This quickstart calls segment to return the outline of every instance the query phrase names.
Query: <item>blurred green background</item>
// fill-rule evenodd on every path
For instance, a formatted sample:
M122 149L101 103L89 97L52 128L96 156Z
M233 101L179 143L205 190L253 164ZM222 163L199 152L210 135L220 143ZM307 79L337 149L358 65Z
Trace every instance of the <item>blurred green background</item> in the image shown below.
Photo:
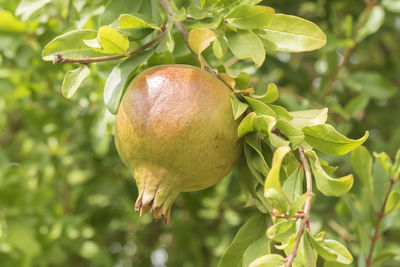
M71 65L54 65L41 59L41 51L48 42L60 34L78 28L98 29L100 17L107 13L107 3L120 0L71 0L67 1L23 0L25 9L20 8L16 16L18 1L0 0L0 266L186 266L215 266L242 223L258 211L254 208L244 208L244 197L234 172L213 188L198 192L181 194L174 204L170 226L166 227L162 222L154 223L149 213L140 219L133 206L138 193L133 179L118 157L113 142L113 116L106 111L103 101L103 89L105 80L115 63L104 63L90 66L92 73L76 96L69 101L61 96L61 86L65 71L73 69ZM364 0L324 0L308 1L272 0L262 2L282 13L296 15L315 22L327 33L328 44L319 51L297 54L269 53L263 66L257 70L249 61L239 62L232 66L235 70L249 72L255 86L262 86L268 82L275 82L280 88L280 103L291 111L329 106L329 121L350 138L361 137L366 129L371 131L366 146L374 151L385 151L392 157L400 145L400 17L400 1L383 1L383 9L359 37L352 38L358 20L365 7ZM363 189L358 179L347 198L340 199L318 196L311 213L312 228L317 230L322 227L332 236L345 243L356 256L360 251L357 229L348 205ZM384 225L386 240L395 244L400 240L399 214L394 214ZM349 60L340 70L329 94L322 96L343 58L343 52L349 47L353 47ZM342 173L352 172L348 156L326 159L339 166ZM192 63L187 50L181 51L178 39L176 53L169 61ZM119 1L145 9L147 0ZM380 76L372 81L367 79L375 75ZM385 266L399 266L392 262ZM209 55L212 65L216 64Z

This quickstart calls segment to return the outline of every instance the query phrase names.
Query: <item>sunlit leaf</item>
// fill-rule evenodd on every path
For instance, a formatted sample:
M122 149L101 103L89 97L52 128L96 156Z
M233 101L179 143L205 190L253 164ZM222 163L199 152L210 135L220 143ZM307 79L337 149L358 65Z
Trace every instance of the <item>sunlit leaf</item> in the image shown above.
M51 0L23 0L21 1L20 1L16 9L15 13L17 16L21 16L21 20L24 21L28 20L33 14L47 4L51 2Z
M232 31L227 32L226 36L229 48L232 52L237 58L242 59L250 58L254 62L256 67L260 67L263 63L265 59L265 52L263 44L259 38L253 32L249 31L241 30L237 30L236 32Z
M62 93L64 97L68 99L72 97L76 92L79 87L85 79L89 76L90 72L90 70L86 65L82 65L76 69L67 72L65 75L62 85Z
M336 131L331 125L327 124L320 124L313 126L305 127L301 130L304 132L306 142L316 149L328 155L342 155L347 153L351 151L360 145L365 142L369 135L368 131L366 131L364 136L359 139L350 139Z
M340 263L347 264L351 264L353 261L353 257L346 247L345 248L342 244L335 240L325 240L325 243L326 247L330 249L337 254L337 258L336 261Z
M313 175L314 175L317 187L320 192L327 196L341 196L347 193L351 188L353 184L353 176L352 174L339 178L331 178L324 170L321 165L315 152L313 151L308 151L307 153L312 171Z
M300 52L318 49L324 46L326 42L326 37L323 31L318 26L311 22L295 16L282 14L275 14L273 18L269 21L263 30L257 30L257 34L263 41L267 49L275 51L292 52Z
M249 113L241 122L238 127L238 136L241 137L245 136L245 135L254 131L253 120L257 117L256 113L252 112L253 113Z
M308 236L310 240L312 245L319 255L324 259L328 261L334 261L336 260L338 256L336 252L325 246L325 242L316 240L309 231L305 231Z
M400 208L400 192L396 191L392 191L389 195L385 209L385 213L386 215L390 213L395 210Z
M280 221L275 223L270 227L268 228L267 233L268 238L278 242L287 240L290 236L296 233L296 226L295 228L296 221L294 220L288 220L284 219Z
M234 93L232 93L231 101L233 113L234 115L234 119L236 120L242 116L245 111L246 111L249 106L249 105L245 103L238 100Z
M290 147L286 146L284 146L276 149L273 156L272 164L271 169L266 179L264 189L265 191L270 188L274 188L276 190L280 193L286 198L282 189L280 181L280 171L283 158L291 151Z
M242 267L248 267L252 261L266 254L270 253L270 249L269 245L270 241L267 236L263 236L254 242L248 247L243 255L243 262Z
M289 113L293 118L290 122L292 125L300 129L301 129L305 127L313 126L325 123L327 119L328 113L328 109L326 108L322 108L324 109L313 110L297 111L293 112L289 112Z
M281 193L280 193L274 188L268 188L267 190L266 188L264 195L266 199L270 202L273 207L274 208L278 210L282 213L284 213L287 211L288 207L288 201L283 197Z
M234 239L221 258L218 264L218 267L229 267L237 265L240 262L245 251L249 246L251 244L265 234L266 226L266 219L264 215L258 214L249 219L239 230L236 235Z
M256 5L256 6L245 5L239 7L235 9L226 16L225 19L228 23L238 28L243 29L261 29L265 28L268 24L269 20L273 18L275 12L272 8L265 6L260 6Z
M250 267L284 267L284 259L281 255L277 254L270 254L258 258L252 262L249 266Z
M373 33L377 32L383 23L384 22L385 14L384 10L382 6L377 5L372 8L372 10L364 11L366 12L362 14L361 13L359 22L362 26L358 29L356 33L356 37L357 41L360 41L369 35L373 34ZM368 18L364 21L365 20L364 16L368 14Z
M276 117L276 113L267 105L260 101L252 98L251 97L243 96L243 97L246 101L256 113L263 115L271 116L272 117Z
M135 15L126 14L122 14L119 18L119 28L121 29L142 28L142 27L147 28L151 28L156 30L161 31L160 27L155 24L151 19L147 18L145 18L145 16L137 14Z
M400 174L400 150L399 148L396 154L394 162L392 167L392 171L393 179L398 179Z
M305 136L303 132L297 128L295 127L290 123L284 120L277 120L276 127L277 128L288 138L291 143L292 150L293 149L295 149L304 140Z
M192 50L193 51L199 56L199 60L201 60L200 56L203 51L217 38L216 34L211 30L206 28L195 28L189 32L188 43L188 44ZM202 65L205 62L201 62Z
M188 14L192 17L197 20L203 19L206 16L207 12L206 10L202 9L195 4L193 4L193 3L189 5L188 10Z
M352 151L351 158L352 165L356 174L366 186L371 197L372 196L374 195L373 183L372 178L372 157L367 149L363 146L358 147ZM371 198L372 202L375 203L375 199Z
M277 100L279 95L277 86L273 83L269 83L266 91L265 94L261 95L252 95L251 97L256 99L264 103L271 103Z

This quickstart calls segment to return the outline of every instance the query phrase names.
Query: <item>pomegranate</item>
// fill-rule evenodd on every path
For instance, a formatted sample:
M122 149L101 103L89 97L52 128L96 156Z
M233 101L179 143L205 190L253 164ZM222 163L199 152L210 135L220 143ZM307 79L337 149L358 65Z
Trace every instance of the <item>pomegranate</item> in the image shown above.
M161 65L147 69L134 78L127 89L118 111L115 132L115 141L118 152L123 162L131 171L137 184L139 193L134 209L142 215L148 211L152 213L156 220L165 217L167 225L170 217L171 205L179 193L204 189L213 185L230 172L240 157L242 150L242 143L237 134L238 122L233 119L230 100L231 90L221 81L211 74L197 67L186 65Z

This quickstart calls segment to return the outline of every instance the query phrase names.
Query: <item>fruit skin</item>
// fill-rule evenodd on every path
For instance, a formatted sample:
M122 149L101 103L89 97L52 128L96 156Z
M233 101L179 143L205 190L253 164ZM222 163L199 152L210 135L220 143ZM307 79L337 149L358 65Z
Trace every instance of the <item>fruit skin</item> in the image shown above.
M180 192L194 191L203 189L213 185L230 172L242 154L242 142L237 135L238 122L234 120L231 107L231 90L221 81L211 74L194 66L184 65L161 65L147 69L135 77L130 84L123 98L118 111L115 132L115 141L118 152L126 166L131 170L139 190L139 195L134 208L142 214L151 209L156 220L166 215L168 223L171 204Z

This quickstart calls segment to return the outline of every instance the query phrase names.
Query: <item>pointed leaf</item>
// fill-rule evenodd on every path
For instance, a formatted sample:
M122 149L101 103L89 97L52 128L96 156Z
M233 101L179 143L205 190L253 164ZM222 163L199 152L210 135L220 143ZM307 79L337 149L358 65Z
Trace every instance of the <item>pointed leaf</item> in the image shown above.
M98 32L92 30L81 29L83 30L75 30L66 33L55 38L46 45L43 50L42 55L43 59L47 61L52 61L55 54L60 53L67 57L79 58L87 56L89 57L96 56L102 56L102 53L96 52L91 49L84 44L83 40L96 38Z
M326 123L328 111L327 107L322 109L316 110L307 110L303 111L289 112L289 114L294 118L290 121L293 126L294 126L300 129L304 128L305 127L313 126Z
M254 242L248 247L243 255L243 262L242 267L248 267L251 262L260 257L269 253L270 253L270 246L269 248L270 241L267 236L263 236Z
M327 124L314 125L316 126L305 127L301 130L305 133L305 138L306 142L316 149L328 155L342 155L347 153L351 151L360 145L365 142L369 134L367 130L362 138L356 140L350 139L336 131L331 125Z
M237 99L237 98L233 92L232 94L231 101L233 113L234 115L234 119L236 120L242 116L245 111L246 111L249 106L248 104L244 103Z
M235 9L225 17L226 21L233 26L242 29L262 29L267 26L269 21L273 18L274 14L274 9L266 6L257 6L244 5Z
M118 110L119 105L123 95L124 90L128 84L135 70L154 53L154 48L137 54L121 62L116 66L114 68L108 77L105 84L104 93L104 100L106 105L108 109L112 114L116 114Z
M324 241L317 241L308 230L306 233L308 236L310 240L312 245L319 255L324 259L328 261L334 261L336 260L338 256L336 252L325 246L325 245Z
M294 227L297 221L293 220L288 220L284 219L280 221L275 223L270 227L268 228L267 233L268 238L279 242L287 240L290 236L296 233L296 227Z
M382 24L383 24L385 16L385 12L383 7L379 5L377 5L372 8L372 10L366 11L364 12L368 12L368 17L365 22L363 16L367 14L361 14L359 23L363 23L361 27L356 31L356 40L359 41L363 40L366 37L378 31Z
M303 132L297 128L295 127L290 123L284 120L280 120L278 119L276 124L276 128L277 128L288 138L291 143L291 145L292 149L296 149L300 143L304 141L305 136Z
M160 27L155 24L150 18L146 18L146 17L140 14L130 15L132 14L123 14L121 15L120 15L118 24L120 29L142 28L149 28L161 31Z
M337 241L333 240L325 240L325 243L326 247L337 253L337 257L336 261L340 263L346 264L350 264L353 262L353 258L351 254L347 249L347 248Z
M120 34L119 32L112 28L108 26L102 26L98 31L98 37L97 37L99 45L100 45L102 52L107 53L111 53L122 54L126 52L128 50L129 46L129 41L127 37Z
M203 19L206 16L207 12L206 10L202 9L195 4L193 4L193 3L189 5L188 10L188 14L192 17L197 20Z
M234 239L221 258L218 264L218 267L231 267L236 265L240 262L245 251L249 246L251 244L265 234L266 226L266 220L265 215L259 214L250 218L239 230Z
M238 127L238 136L241 137L242 137L254 131L254 125L253 127L254 122L253 122L254 120L257 116L255 112L251 112L253 113L249 113L241 122Z
M204 64L202 57L200 56L203 51L217 38L216 34L211 30L206 28L195 28L189 32L188 40L188 44L192 51L198 55L199 56L199 60L203 68Z
M273 188L279 192L280 193L286 198L282 189L280 181L280 170L283 158L288 154L291 150L289 146L284 146L276 149L273 156L272 165L271 169L266 179L264 188L265 192L268 188Z
M385 170L388 176L391 177L392 175L392 162L387 153L383 152L379 153L375 152L373 154L375 158L377 158L379 162Z
M258 258L252 262L249 266L250 267L284 267L284 259L281 255L277 254L270 254Z
M263 44L259 38L253 32L249 31L239 30L235 32L234 31L230 31L226 33L227 42L229 47L232 52L237 58L242 59L250 58L254 62L256 67L260 67L263 63L265 59L265 52Z
M400 150L399 148L396 154L394 163L392 167L392 174L394 179L398 179L400 174Z
M399 208L400 208L400 192L396 191L391 191L389 195L385 209L385 215L387 215L393 211Z
M274 51L293 52L301 52L314 50L323 47L326 42L326 37L324 33L316 24L301 18L294 16L282 14L275 14L273 18L268 23L263 30L258 30L257 33L259 37L263 40L267 48Z
M222 59L225 55L228 48L228 45L225 39L220 37L218 37L213 43L213 52L215 56L219 59Z
M379 99L386 99L391 97L395 95L398 91L398 89L380 73L376 72L368 71L358 71L351 74L344 80L344 84L348 87L357 92L364 93L372 98Z
M268 188L267 190L266 188L264 195L267 200L271 203L272 207L280 211L280 213L284 213L287 211L288 207L288 203L287 201L276 189L272 188Z
M308 196L307 194L303 194L298 198L296 200L290 208L289 211L289 216L291 217L295 215L296 213L302 209Z
M273 83L269 83L266 91L265 94L261 95L251 95L251 97L256 99L266 104L271 103L277 100L279 95L277 86Z
M270 104L267 105L276 113L278 119L285 120L291 120L293 118L290 114L284 107L276 105Z
M356 174L366 186L370 196L374 195L373 183L372 176L372 157L367 149L363 146L358 147L352 151L351 158L352 165ZM373 205L376 205L375 201L376 200L372 197L371 199L375 204Z
M65 98L69 99L75 94L77 90L84 80L88 77L90 73L90 70L86 65L82 65L76 69L67 72L65 75L62 85L62 93Z
M351 188L353 184L353 175L349 175L339 178L332 178L326 173L322 167L316 154L314 151L307 151L307 156L308 156L313 175L314 175L317 187L320 192L327 196L335 196L339 197L347 193Z
M267 105L260 101L252 98L251 97L243 96L243 97L246 101L256 113L263 115L271 116L272 117L276 117L276 113Z

